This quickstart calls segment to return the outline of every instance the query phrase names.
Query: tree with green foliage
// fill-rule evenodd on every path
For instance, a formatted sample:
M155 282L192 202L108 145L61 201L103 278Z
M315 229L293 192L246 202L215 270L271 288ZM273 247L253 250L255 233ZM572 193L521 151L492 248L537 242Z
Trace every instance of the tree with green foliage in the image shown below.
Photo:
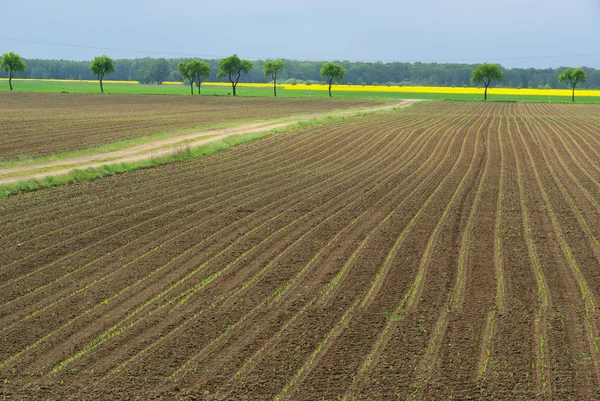
M572 88L572 102L574 102L575 96L574 98L575 89L578 83L584 83L587 78L585 71L581 68L571 69L573 68L568 68L562 73L564 74L559 75L558 80L561 83L568 83Z
M5 72L9 74L9 86L11 91L13 90L12 79L17 72L23 72L26 68L26 64L21 57L17 54L13 52L4 53L0 59L0 68Z
M154 61L152 69L152 81L158 84L162 84L166 80L169 75L170 71L170 67L168 61L164 58L159 58Z
M493 80L501 80L504 74L502 70L500 65L496 64L485 63L476 67L473 71L470 80L473 84L483 83L485 87L484 94L484 100L487 100L487 91L490 84Z
M331 90L332 85L334 81L339 83L343 78L346 71L345 68L338 64L331 62L327 62L321 67L320 72L320 76L328 79L329 89L329 97L332 97Z
M105 75L111 73L115 72L114 64L113 59L105 55L100 56L96 56L88 68L97 76L100 83L101 92L103 93L103 80Z
M193 86L195 81L197 81L198 90L198 94L202 93L201 92L201 88L202 78L206 78L210 76L210 66L206 62L198 60L194 60L190 62L183 62L179 63L178 67L178 71L179 71L183 80L189 80L191 89L191 93L193 96Z
M247 74L252 68L252 63L248 60L242 60L235 54L231 56L224 59L219 62L219 71L216 78L227 76L230 81L232 85L233 95L236 96L236 88L242 73Z
M284 64L283 60L277 60L273 61L271 60L267 60L264 65L264 72L265 76L271 76L273 80L274 84L274 96L277 96L276 90L277 76L284 68Z

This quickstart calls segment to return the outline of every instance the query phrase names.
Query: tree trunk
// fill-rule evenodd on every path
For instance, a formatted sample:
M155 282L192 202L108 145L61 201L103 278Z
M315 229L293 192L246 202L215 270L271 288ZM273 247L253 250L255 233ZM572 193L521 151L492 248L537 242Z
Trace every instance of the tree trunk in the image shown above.
M193 97L193 87L194 81L192 80L190 84L191 90L191 94Z
M9 83L10 91L14 90L13 89L12 84L12 76L9 76Z
M329 82L329 97L332 97L331 92L332 83L332 79L330 79Z
M487 101L487 93L488 85L485 85L484 96L484 101Z
M202 80L198 79L198 95L202 94L201 93L201 81Z
M236 96L236 84L234 84L232 83L233 92L233 96Z
M276 97L277 96L276 91L276 76L272 75L274 82L274 97Z
M574 104L574 95L575 87L573 87L572 92L572 101Z
M100 78L100 81L101 93L103 93L103 85L102 78Z

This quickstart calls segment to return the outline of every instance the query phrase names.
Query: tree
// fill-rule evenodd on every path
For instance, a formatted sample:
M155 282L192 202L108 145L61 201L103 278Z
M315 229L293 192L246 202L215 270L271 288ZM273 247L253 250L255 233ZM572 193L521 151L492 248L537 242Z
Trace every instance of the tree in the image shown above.
M7 52L9 53L4 53L0 59L0 68L5 72L9 73L9 86L11 91L13 90L12 79L17 72L25 71L26 68L26 64L21 57L17 54L13 52Z
M115 72L114 64L113 59L105 55L100 56L96 56L88 68L97 76L100 83L101 92L103 93L103 84L102 84L104 76L107 74Z
M252 68L252 63L248 60L242 60L235 54L231 56L224 59L219 62L219 71L216 78L227 76L231 83L233 91L233 95L236 96L236 88L242 73L247 74Z
M495 64L485 63L476 67L473 71L471 76L470 81L475 84L481 82L485 85L484 96L484 100L487 100L487 91L490 84L493 80L501 80L504 74L499 64Z
M584 70L580 68L573 69L568 67L563 74L559 75L558 81L562 83L568 83L572 88L572 102L574 102L574 97L575 89L578 83L584 83L587 78L586 74Z
M271 61L273 60L267 60L264 65L264 72L265 76L271 75L274 83L274 96L277 97L276 90L276 85L277 77L278 73L284 69L284 61L280 60Z
M155 60L153 64L152 71L152 81L158 84L162 84L166 79L169 75L170 71L170 67L168 62L165 58L160 58Z
M320 71L320 76L328 79L329 87L329 97L332 97L331 92L331 88L334 81L338 82L342 80L344 76L346 70L340 65L336 64L332 62L326 62L322 67Z
M206 78L210 76L210 66L206 62L198 60L194 60L190 62L183 62L179 63L178 68L182 78L189 81L191 89L191 93L193 96L193 89L194 81L197 81L198 91L200 95L201 88L202 78Z

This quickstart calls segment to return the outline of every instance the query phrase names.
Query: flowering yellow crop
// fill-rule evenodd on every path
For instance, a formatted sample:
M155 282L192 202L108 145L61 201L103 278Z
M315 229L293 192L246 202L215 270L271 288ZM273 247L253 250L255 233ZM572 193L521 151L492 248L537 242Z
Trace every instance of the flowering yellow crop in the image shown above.
M339 92L358 92L401 93L454 94L474 95L483 94L483 88L471 87L396 86L350 85L338 85L333 86L333 90ZM516 96L544 96L548 97L559 96L567 97L572 95L570 89L493 88L488 88L488 94ZM288 91L302 91L306 92L315 91L328 91L328 85L317 83L308 85L306 84L278 84L278 87ZM97 83L97 80L70 80L48 79L32 79L20 78L12 80L19 81L30 81L74 83ZM247 83L243 82L238 84L238 87L247 88L272 88L273 83ZM593 90L577 89L577 96L600 97L600 90ZM230 82L203 82L202 86L223 87L231 87ZM103 83L116 84L138 85L137 81L104 80ZM183 82L170 81L166 81L162 84L169 85L183 85ZM6 78L0 78L3 81L9 80Z
M454 94L483 94L483 88L469 87L441 87L419 86L389 86L335 85L332 89L336 91L369 92L406 93ZM505 88L489 88L487 94L523 96L571 96L571 89L557 89ZM295 85L287 84L281 86L286 90L311 91L328 91L328 85L322 84L310 84L312 85L300 84ZM578 90L579 96L600 96L600 90Z

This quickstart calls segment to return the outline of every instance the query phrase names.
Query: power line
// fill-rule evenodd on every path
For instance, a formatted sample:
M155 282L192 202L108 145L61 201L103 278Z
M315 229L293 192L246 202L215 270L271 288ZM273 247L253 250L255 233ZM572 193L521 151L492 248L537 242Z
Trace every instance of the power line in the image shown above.
M553 59L583 57L593 57L600 56L600 53L589 53L585 54L555 55L531 56L502 57L482 58L463 58L429 59L425 60L421 59L397 60L347 60L355 62L384 62L388 63L395 62L408 62L412 63L417 62L431 63L436 62L481 62L482 60L491 61L516 60L528 60ZM198 57L207 59L216 58L216 59L226 57L221 55L203 55L187 53L164 52L160 51L144 50L125 49L68 44L62 43L46 42L20 39L0 37L0 40L55 46L99 50L104 50L126 52L132 53L151 54L190 57ZM303 61L316 61L314 62L328 61L321 59L303 59ZM264 57L249 57L254 60L265 59Z
M6 38L0 37L0 40L4 40L11 41L27 43L47 45L63 47L80 48L86 49L118 51L127 52L150 54L172 55L177 56L184 56L199 57L201 56L196 54L182 53L164 52L145 50L121 49L116 48L102 47L89 46L68 44L60 43L46 42L27 40L10 38ZM214 55L209 56L205 55L200 57L218 57Z

